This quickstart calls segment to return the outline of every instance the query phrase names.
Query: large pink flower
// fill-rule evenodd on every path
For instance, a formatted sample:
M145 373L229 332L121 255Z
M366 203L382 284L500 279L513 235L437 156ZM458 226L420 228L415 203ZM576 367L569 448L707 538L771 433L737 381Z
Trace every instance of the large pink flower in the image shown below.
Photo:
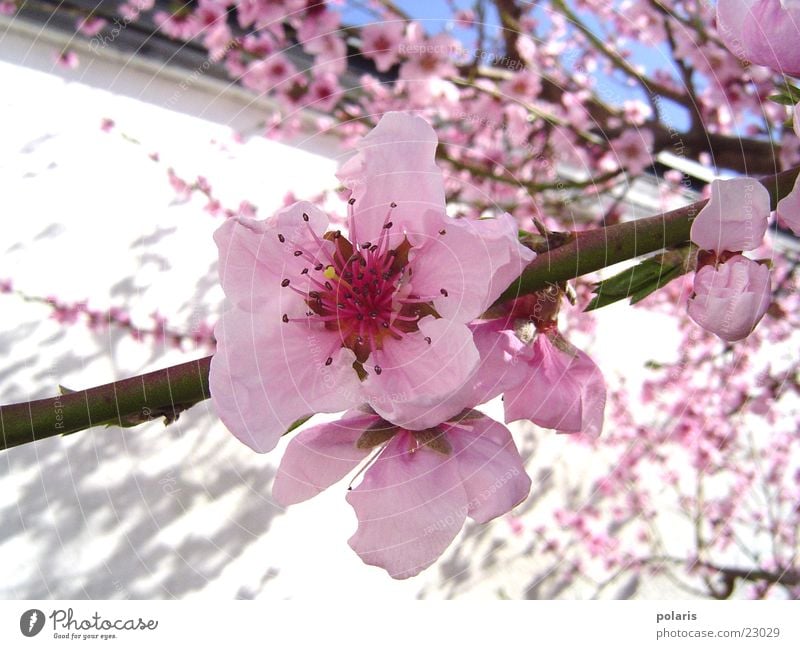
M216 232L222 286L232 305L214 330L219 344L210 368L211 399L220 418L239 439L261 453L273 448L284 431L298 418L317 412L337 412L366 403L386 420L415 431L437 424L472 404L459 390L480 362L468 323L482 313L519 274L534 254L519 244L513 219L474 221L446 217L443 180L434 160L437 137L423 119L404 113L388 113L358 147L359 153L342 168L341 179L351 191L348 234L327 231L328 217L310 203L295 203L264 222L239 216L228 221Z
M730 51L739 58L758 64L767 66L787 74L796 75L800 74L800 49L797 45L800 37L800 5L794 0L718 0L717 9L717 29L723 41Z
M464 411L454 420L429 429L417 431L394 427L375 415L352 410L339 421L314 427L299 433L290 442L282 459L273 488L273 495L279 504L286 506L307 500L340 480L378 448L380 452L366 470L360 484L348 492L347 499L355 511L359 522L358 529L349 542L365 563L385 568L393 578L407 578L417 574L436 560L454 539L468 516L477 522L484 523L509 511L528 495L531 483L510 434L506 428L475 411Z
M694 294L688 305L688 313L696 323L727 341L738 341L748 336L763 316L769 306L771 299L769 268L765 265L749 259L741 255L736 255L715 267L713 264L704 266L696 273L694 284Z

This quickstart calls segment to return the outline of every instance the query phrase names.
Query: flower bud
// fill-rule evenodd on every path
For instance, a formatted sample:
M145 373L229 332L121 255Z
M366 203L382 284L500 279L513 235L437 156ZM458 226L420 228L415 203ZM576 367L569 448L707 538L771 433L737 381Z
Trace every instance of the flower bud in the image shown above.
M768 267L741 255L736 255L716 268L711 265L701 268L695 276L694 289L695 293L689 302L688 311L691 318L702 327L729 342L740 340L749 335L765 313L771 301L771 291Z
M762 243L767 227L770 210L769 192L754 178L736 178L728 180L714 180L711 184L711 197L708 203L698 214L691 227L691 240L702 250L710 250L719 253L726 251L736 252L755 249Z

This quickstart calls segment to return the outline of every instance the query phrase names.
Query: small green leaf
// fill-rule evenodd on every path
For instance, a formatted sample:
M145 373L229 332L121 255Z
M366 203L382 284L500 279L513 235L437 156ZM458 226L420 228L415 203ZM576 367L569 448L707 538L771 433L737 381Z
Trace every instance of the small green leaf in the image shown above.
M630 298L630 303L634 304L640 301L658 289L687 272L687 261L692 250L691 245L686 247L653 256L630 268L618 274L596 284L594 288L595 296L584 311L589 311L609 305L620 300Z
M769 100L783 105L792 106L800 102L800 89L791 85L787 84L781 86L781 90L773 95L769 96Z

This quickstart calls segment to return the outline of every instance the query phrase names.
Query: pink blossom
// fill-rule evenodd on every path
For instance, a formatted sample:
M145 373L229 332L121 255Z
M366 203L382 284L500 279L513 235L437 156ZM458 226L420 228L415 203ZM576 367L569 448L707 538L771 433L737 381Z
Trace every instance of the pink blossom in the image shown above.
M17 8L16 3L9 0L0 1L0 15L12 15L16 12Z
M711 184L711 195L708 203L698 214L691 227L691 240L703 250L715 251L718 255L725 251L735 252L754 249L760 246L764 237L770 212L770 203L769 194L764 186L753 178L734 178L729 180L714 180Z
M451 76L456 72L452 60L453 56L463 51L456 40L446 34L440 33L429 39L424 39L416 36L414 31L410 30L409 42L402 48L407 57L407 61L401 66L400 75L402 79L414 81L424 79L438 79Z
M351 193L347 236L338 232L326 232L330 219L311 203L295 203L264 222L237 216L227 221L214 235L219 248L221 284L232 305L217 325L218 350L211 363L211 397L217 412L229 429L244 442L262 453L273 448L282 434L296 419L317 412L338 412L366 402L383 418L413 431L426 428L460 412L467 405L453 398L481 360L467 324L487 309L534 255L518 243L512 219L499 222L447 218L442 175L435 163L436 134L424 120L407 113L388 113L358 145L358 154L344 165L340 176Z
M249 64L243 76L242 81L248 88L264 93L274 90L294 77L298 73L295 67L283 54L275 54L266 59L257 60Z
M719 0L717 6L717 29L723 41L730 51L739 58L792 75L800 75L800 49L797 45L800 37L800 5L794 0Z
M79 56L74 52L69 50L65 50L54 54L55 64L59 67L65 69L76 69L79 65Z
M218 61L230 50L233 36L229 27L224 23L218 23L203 29L204 36L203 45L208 49L211 60Z
M191 13L179 13L171 14L165 11L156 11L153 17L155 25L169 37L176 40L190 40L197 34L198 26L196 21Z
M791 229L796 235L800 236L800 176L798 176L791 191L788 195L778 202L776 211L779 221L785 226ZM793 128L798 137L800 137L800 102L793 108Z
M307 106L316 110L327 112L333 108L343 94L338 82L338 78L335 74L328 72L316 75L309 86L307 94L304 99Z
M771 289L768 267L741 255L736 255L716 267L712 264L702 267L695 276L694 289L695 293L688 303L688 313L695 322L707 330L730 342L740 340L749 335L763 316L769 306L771 299Z
M315 55L314 69L317 73L324 72L339 74L345 71L347 47L340 33L341 15L337 12L321 9L312 5L300 24L297 35L306 52Z
M638 176L652 164L651 152L653 145L653 136L651 132L646 130L626 129L620 136L610 142L610 154L620 167L624 167L631 176Z
M385 72L391 68L399 59L399 46L403 39L405 27L403 21L393 21L372 24L365 26L361 31L362 44L361 49L364 56L373 60L378 71Z
M479 523L485 523L509 511L527 497L531 483L509 432L505 427L475 411L466 411L454 420L420 431L395 427L375 415L355 410L349 412L339 421L314 427L299 433L291 440L282 459L273 488L273 496L279 504L286 506L307 500L342 479L379 447L379 454L366 470L360 484L348 492L347 500L354 509L359 522L358 529L348 542L365 563L383 568L394 578L401 579L413 576L432 564L452 542L468 516Z
M524 70L512 75L511 78L501 84L501 90L512 99L520 99L526 102L530 102L536 99L541 91L541 77L538 73L527 70Z
M76 20L76 28L84 35L91 38L97 34L108 24L106 20L100 17L94 16L87 16Z
M602 430L606 396L605 381L599 369L587 355L570 344L555 331L540 331L531 345L522 345L516 361L525 365L525 378L516 386L505 391L504 400L506 422L527 419L542 427L554 429L566 433L579 432L598 437Z

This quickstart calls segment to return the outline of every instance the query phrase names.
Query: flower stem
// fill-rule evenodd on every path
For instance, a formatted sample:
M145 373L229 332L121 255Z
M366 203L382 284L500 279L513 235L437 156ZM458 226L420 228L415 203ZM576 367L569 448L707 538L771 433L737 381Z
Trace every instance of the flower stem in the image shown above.
M93 388L29 402L0 406L0 450L58 435L64 435L100 425L133 426L161 417L168 423L175 420L179 413L210 396L208 378L211 356ZM701 201L673 211L647 218L574 234L563 244L539 255L504 293L498 302L543 289L550 283L566 281L628 259L681 244L688 240L692 220L707 201ZM800 169L799 167L760 180L770 193L773 210L778 200L790 192Z

